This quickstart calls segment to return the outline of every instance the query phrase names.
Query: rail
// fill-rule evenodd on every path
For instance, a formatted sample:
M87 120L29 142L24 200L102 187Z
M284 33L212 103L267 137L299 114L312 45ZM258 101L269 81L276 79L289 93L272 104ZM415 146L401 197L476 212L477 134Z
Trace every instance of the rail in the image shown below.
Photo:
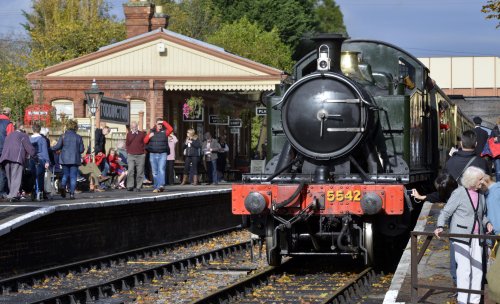
M418 266L432 239L435 236L433 232L411 231L411 236L411 303L418 303L418 292L419 288L423 288L431 290L440 290L450 292L464 292L484 295L484 287L480 290L463 289L459 288L427 284L420 284L418 281ZM441 233L439 237L451 238L449 237L468 238L488 239L500 241L500 235L481 235L461 234ZM419 249L418 247L418 236L425 236L425 240Z

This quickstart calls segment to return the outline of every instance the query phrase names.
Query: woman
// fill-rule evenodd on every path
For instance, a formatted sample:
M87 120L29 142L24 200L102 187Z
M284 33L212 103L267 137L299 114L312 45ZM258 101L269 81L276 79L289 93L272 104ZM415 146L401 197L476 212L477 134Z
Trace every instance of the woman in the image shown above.
M56 145L52 147L53 152L61 150L60 161L63 171L63 177L62 177L60 193L63 198L66 197L66 188L69 179L70 199L75 199L74 195L77 181L78 169L81 163L81 155L84 151L83 139L76 132L78 128L77 121L70 118L66 123L66 131L59 139Z
M41 129L40 125L35 123L32 127L33 134L30 138L31 143L35 149L37 158L30 158L30 166L31 170L34 180L34 191L32 197L38 201L42 201L44 190L44 177L45 169L49 168L50 161L47 143L46 139L40 134Z
M437 237L443 232L443 227L451 217L451 221L449 225L450 233L459 234L484 234L484 226L489 233L494 228L485 215L486 211L485 199L483 194L478 191L482 186L485 175L483 170L474 166L470 166L464 172L461 179L461 185L451 195L447 203L442 210L438 218L437 227L434 232ZM457 288L477 290L481 290L482 270L482 242L477 238L462 238L454 237L449 239L455 251L455 258L457 265ZM457 299L458 303L479 303L481 298L480 294L472 294L459 292Z
M118 178L115 188L121 189L125 189L124 180L126 178L127 172L124 167L120 164L121 159L118 155L116 149L110 147L107 158L110 168L110 172L111 174L115 174L119 177Z
M181 184L182 185L188 184L190 169L191 168L193 176L193 185L198 185L198 164L200 157L201 142L196 134L194 129L189 129L187 132L187 136L184 145L185 165L184 163L183 180Z
M434 184L436 191L425 195L421 195L416 189L412 189L411 195L418 201L428 201L434 203L442 202L446 203L454 190L458 187L456 180L450 175L445 173L440 175L435 179Z

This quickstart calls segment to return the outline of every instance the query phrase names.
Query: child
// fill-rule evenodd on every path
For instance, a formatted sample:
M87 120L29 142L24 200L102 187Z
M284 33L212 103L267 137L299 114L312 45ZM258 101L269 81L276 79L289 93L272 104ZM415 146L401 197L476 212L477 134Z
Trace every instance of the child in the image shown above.
M127 174L126 170L125 169L120 163L121 159L114 148L110 148L108 154L107 158L110 168L110 173L114 173L119 176L118 177L117 185L115 187L119 189L125 189L124 180Z

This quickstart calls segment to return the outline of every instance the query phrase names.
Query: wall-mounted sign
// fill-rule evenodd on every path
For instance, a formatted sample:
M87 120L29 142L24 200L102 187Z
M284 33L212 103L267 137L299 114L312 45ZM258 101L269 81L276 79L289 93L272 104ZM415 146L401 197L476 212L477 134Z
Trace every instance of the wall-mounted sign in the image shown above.
M192 113L186 117L186 115L182 115L184 123L185 122L203 122L204 120L204 108L202 107L198 112L194 113Z
M209 115L209 124L214 125L228 125L229 123L229 116L210 115Z
M242 126L242 120L240 119L230 119L229 122L229 127L241 128Z
M117 123L122 124L129 124L130 118L130 105L127 101L103 97L100 103L100 119L104 121Z
M240 128L230 128L230 134L235 134L239 135L240 133Z
M256 107L256 115L259 116L263 116L267 115L267 108L265 107Z

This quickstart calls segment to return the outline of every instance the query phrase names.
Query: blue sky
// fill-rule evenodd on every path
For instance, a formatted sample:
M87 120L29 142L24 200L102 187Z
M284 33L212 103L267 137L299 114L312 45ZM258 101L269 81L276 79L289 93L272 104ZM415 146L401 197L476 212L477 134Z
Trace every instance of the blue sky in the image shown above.
M498 21L486 20L484 14L480 12L482 5L488 0L342 0L336 0L344 15L344 20L351 38L363 38L380 40L388 42L404 48L417 57L466 56L500 56L500 29L495 28ZM25 22L20 10L30 10L31 0L0 0L0 36L15 32L14 37L25 35L20 23ZM123 19L122 4L128 0L108 0L114 7L112 13Z

